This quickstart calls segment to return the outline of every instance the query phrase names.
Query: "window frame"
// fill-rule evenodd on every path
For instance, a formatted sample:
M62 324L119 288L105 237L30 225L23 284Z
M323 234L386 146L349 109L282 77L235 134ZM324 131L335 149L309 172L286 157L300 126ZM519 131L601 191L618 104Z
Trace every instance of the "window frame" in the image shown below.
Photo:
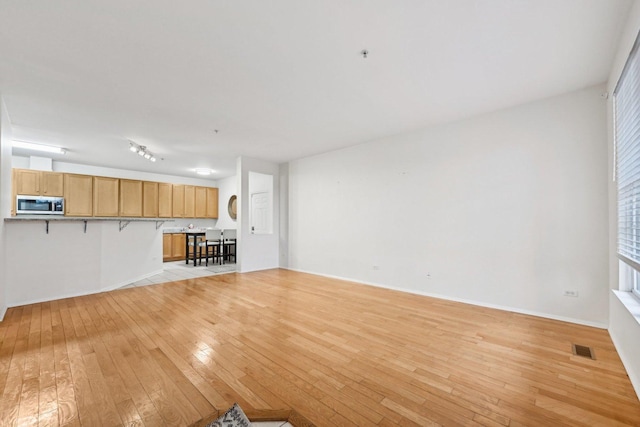
M617 101L618 93L629 74L635 75L640 80L640 33L639 33L630 51L621 74L616 84L613 95L613 180L616 184L616 248L617 258L633 269L630 283L623 283L633 295L640 299L640 190L632 190L635 197L631 198L630 217L631 225L627 226L633 237L632 241L635 243L631 249L638 254L637 259L632 259L621 253L620 246L621 236L620 232L621 226L620 206L621 192L619 177L620 166L619 162L621 158L619 151L619 114L618 110L619 106ZM628 170L623 171L628 174L635 168L640 168L640 155L635 155L632 164L627 166ZM640 120L640 91L637 98L633 97L633 103L636 107L637 116L633 117ZM640 149L640 135L624 148ZM636 182L640 182L640 178L625 185L635 186ZM629 71L633 65L633 70Z

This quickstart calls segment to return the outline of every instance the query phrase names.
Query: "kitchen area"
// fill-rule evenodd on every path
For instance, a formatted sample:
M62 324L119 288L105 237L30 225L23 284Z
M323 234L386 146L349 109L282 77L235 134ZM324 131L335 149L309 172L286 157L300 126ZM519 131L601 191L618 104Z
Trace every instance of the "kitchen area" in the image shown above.
M33 170L24 160L14 158L12 173L12 203L11 216L5 219L5 242L11 250L7 251L7 282L12 284L7 290L7 299L11 306L111 290L129 286L157 283L236 271L235 244L222 247L234 251L224 258L186 263L187 255L197 254L198 243L208 229L236 230L235 205L236 177L229 177L218 181L177 177L122 170L56 163L54 171L52 166ZM196 244L189 247L189 235Z

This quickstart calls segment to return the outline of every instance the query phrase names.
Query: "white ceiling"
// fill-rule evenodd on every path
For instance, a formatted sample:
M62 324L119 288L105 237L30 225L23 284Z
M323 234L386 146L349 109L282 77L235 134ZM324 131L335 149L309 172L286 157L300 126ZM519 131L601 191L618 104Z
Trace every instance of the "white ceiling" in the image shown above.
M631 0L230 0L140 0L0 0L0 89L13 124L14 139L62 146L70 150L61 161L193 177L192 168L209 167L218 171L214 179L235 174L235 158L240 155L282 162L575 90L605 81ZM165 160L151 163L128 152L128 138L144 146ZM368 59L360 56L361 49L369 49Z

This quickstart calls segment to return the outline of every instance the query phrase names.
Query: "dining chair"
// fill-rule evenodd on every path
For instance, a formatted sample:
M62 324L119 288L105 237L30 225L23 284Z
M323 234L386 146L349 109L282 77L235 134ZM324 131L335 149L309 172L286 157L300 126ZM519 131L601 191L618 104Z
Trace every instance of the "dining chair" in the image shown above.
M223 232L223 263L233 257L234 263L236 260L236 251L237 229L225 229Z
M219 229L207 229L205 232L205 239L199 243L199 252L200 266L202 261L202 249L206 250L205 251L205 265L208 266L208 260L210 256L214 264L217 258L221 264L223 260L221 251L222 237L222 231Z

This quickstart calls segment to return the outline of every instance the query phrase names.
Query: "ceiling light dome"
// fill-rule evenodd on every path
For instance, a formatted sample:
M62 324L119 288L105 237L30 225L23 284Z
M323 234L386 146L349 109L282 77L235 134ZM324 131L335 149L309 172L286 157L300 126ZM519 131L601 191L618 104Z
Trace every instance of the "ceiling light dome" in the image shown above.
M208 176L209 174L210 176L213 171L211 169L205 168L196 168L195 171L198 175Z

